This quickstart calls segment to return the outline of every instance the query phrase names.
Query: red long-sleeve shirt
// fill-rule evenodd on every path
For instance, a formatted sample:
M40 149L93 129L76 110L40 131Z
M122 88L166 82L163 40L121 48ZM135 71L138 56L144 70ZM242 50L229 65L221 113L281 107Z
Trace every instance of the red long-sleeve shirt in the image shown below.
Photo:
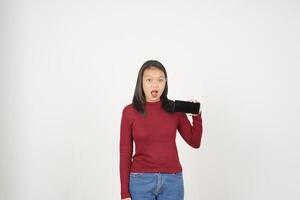
M127 105L123 110L122 115L120 129L120 171L121 193L121 198L130 197L129 188L129 172L151 172L174 173L183 171L179 159L176 144L176 129L185 141L191 146L198 149L200 146L202 134L202 121L201 114L192 117L193 121L192 126L185 113L169 113L162 108L161 101L157 102L146 102L145 106L145 110L147 114L146 118L133 108L132 104ZM135 144L135 153L132 157L133 151L133 140Z

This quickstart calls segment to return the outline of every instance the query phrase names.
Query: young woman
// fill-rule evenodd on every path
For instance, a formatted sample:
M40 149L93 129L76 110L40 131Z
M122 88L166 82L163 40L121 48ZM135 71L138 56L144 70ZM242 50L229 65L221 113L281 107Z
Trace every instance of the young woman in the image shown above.
M163 65L159 62L155 60L149 60L144 63L139 71L132 103L124 107L122 114L120 129L120 171L121 193L121 199L130 200L183 200L184 196L184 184L182 171L182 167L179 160L176 144L176 131L178 131L187 144L195 148L200 148L202 133L202 123L201 112L198 114L191 114L193 121L192 126L185 113L172 113L172 106L175 101L169 100L167 96L168 92L167 73ZM135 153L132 157L133 149L133 141L135 145ZM194 99L189 101L196 102Z

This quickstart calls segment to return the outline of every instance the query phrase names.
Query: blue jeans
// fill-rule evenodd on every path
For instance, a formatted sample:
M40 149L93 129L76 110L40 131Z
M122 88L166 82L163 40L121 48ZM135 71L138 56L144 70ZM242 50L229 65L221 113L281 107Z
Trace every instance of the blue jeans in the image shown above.
M184 184L182 172L174 173L135 173L131 172L129 179L129 188L132 200L184 200Z

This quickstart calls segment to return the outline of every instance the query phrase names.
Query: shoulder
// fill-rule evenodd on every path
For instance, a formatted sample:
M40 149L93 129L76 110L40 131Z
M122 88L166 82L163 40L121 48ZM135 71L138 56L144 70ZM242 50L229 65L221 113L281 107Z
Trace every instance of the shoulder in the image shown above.
M134 108L131 102L130 104L126 104L123 108L122 113L126 115L133 113L135 109Z
M122 118L126 119L126 121L127 119L129 123L131 123L135 120L137 111L135 109L132 104L131 102L130 104L128 104L123 107L122 114Z

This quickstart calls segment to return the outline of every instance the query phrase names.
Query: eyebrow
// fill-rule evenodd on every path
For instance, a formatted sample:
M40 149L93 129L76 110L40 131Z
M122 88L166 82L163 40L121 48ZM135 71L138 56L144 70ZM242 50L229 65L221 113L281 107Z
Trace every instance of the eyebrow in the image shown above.
M148 75L144 76L147 77L151 77L152 79L152 76ZM163 75L159 76L159 79L160 77L165 78L165 76L161 76Z

